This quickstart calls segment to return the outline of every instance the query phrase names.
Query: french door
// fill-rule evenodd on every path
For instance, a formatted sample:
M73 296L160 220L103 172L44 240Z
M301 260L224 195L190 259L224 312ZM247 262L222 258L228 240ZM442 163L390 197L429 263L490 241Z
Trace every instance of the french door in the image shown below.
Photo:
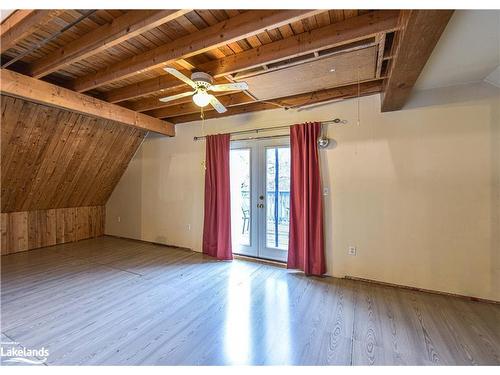
M230 159L231 199L231 220L233 253L286 262L287 258L289 235L290 171L290 154L289 137L246 141L232 141Z

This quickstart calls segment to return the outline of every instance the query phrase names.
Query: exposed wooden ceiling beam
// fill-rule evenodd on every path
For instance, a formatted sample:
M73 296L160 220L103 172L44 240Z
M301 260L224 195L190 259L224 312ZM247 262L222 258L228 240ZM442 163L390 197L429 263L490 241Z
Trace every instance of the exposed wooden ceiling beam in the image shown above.
M111 103L115 103L159 92L177 87L187 87L183 82L169 74L163 75L132 84L103 93L102 98ZM177 69L183 74L189 77L191 72L187 70L183 70Z
M326 101L351 98L359 96L369 95L380 92L382 88L382 79L375 79L377 80L367 81L359 84L352 84L340 87L332 88L305 94L300 94L278 99L274 99L271 101L281 106L289 108L320 103Z
M317 29L299 34L233 55L197 66L198 70L211 73L218 76L245 70L274 61L278 61L291 57L311 53L315 51L351 43L397 29L399 11L393 10L385 10L371 12L361 16L351 18ZM113 103L149 94L178 85L178 80L170 75L165 75L113 90L104 94L104 99Z
M353 84L340 87L302 94L295 95L283 98L279 98L262 102L246 104L240 103L237 105L229 107L227 112L220 114L212 110L204 112L205 119L223 117L231 115L269 109L274 109L278 107L291 108L306 105L316 104L337 99L344 99L374 94L380 92L382 88L382 79L369 81L358 84ZM186 122L195 121L200 119L199 113L193 113L169 117L167 120L177 124Z
M18 42L32 33L35 28L42 26L62 12L61 10L40 10L18 10L4 21L0 26L0 54L15 46Z
M252 103L245 105L236 106L228 108L227 112L221 114L214 111L209 111L204 114L205 119L220 118L240 114L253 112L271 109L276 109L278 106L268 103L259 102L255 103ZM190 122L200 120L200 113L196 114L189 114L170 118L176 124Z
M401 29L397 36L396 45L396 49L392 62L388 80L385 86L382 102L382 112L393 111L401 109L406 102L414 85L453 13L453 10L402 10L400 19Z
M320 28L293 36L230 56L203 64L203 71L216 76L233 73L244 70L250 69L282 60L312 53L319 50L323 50L377 36L378 34L393 31L397 28L399 11L395 10L373 11L367 14L355 17Z
M200 107L195 104L191 101L186 103L170 106L163 108L152 110L145 113L151 116L159 118L163 118L175 116L192 113L200 113ZM238 92L238 93L219 96L218 99L223 105L227 107L249 103L255 102L255 100L243 92ZM204 108L205 113L215 109L209 105Z
M181 16L190 11L188 10L131 10L107 24L101 26L95 29L72 42L58 49L42 59L35 62L30 68L30 75L36 78L42 77L70 64L98 53L172 20Z
M2 21L0 25L0 34L2 35L4 34L24 20L34 12L36 11L32 9L18 9L16 10L15 10Z
M158 133L169 136L175 136L175 127L170 123L128 109L120 106L116 105L82 94L27 76L5 69L1 69L1 83L0 92L3 94L21 98L38 103L65 109L76 112L96 117L115 121L144 130L152 131Z
M251 10L197 32L185 36L141 54L137 55L89 75L78 78L72 83L72 87L75 91L82 92L153 68L162 66L179 59L189 57L247 37L261 32L267 29L279 27L290 22L293 22L301 18L316 14L320 10Z

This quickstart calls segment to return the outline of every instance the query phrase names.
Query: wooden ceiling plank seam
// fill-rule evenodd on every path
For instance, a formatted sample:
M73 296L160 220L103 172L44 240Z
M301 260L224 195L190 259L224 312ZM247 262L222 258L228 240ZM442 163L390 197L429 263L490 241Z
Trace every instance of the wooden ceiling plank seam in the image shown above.
M58 207L53 203L57 201L59 194L65 194L63 189L65 176L67 168L73 157L73 153L76 151L75 144L78 140L78 136L89 120L89 118L77 113L72 113L68 118L69 127L71 128L66 142L58 145L58 149L64 157L64 160L59 160L56 165L48 165L46 173L47 183L44 185L46 189L40 188L40 194L38 194L39 199L33 199L37 202L41 202L43 210L44 209L52 207Z
M70 163L73 158L77 148L76 145L81 137L79 138L82 132L90 121L90 117L75 113L70 116L68 120L72 126L66 142L61 145L61 155L65 155L65 158L59 162L57 166L53 166L52 172L47 180L47 184L45 189L39 189L42 191L41 198L37 202L45 203L44 209L45 208L53 207L60 208L57 204L59 195L65 193L64 189L65 183L65 176L68 170ZM69 207L68 203L61 206Z
M107 155L110 139L112 143L116 141L115 140L126 128L118 127L110 120L105 121L101 121L100 126L102 129L102 135L98 141L92 154L92 158L87 159L84 171L86 173L81 173L76 183L78 190L69 197L68 204L75 206L80 206L85 204L94 205L93 199L99 189L97 184L99 176L99 169L93 162L93 160L98 160L107 162ZM87 195L89 191L92 192L90 196Z
M210 26L214 25L219 22L216 17L214 17L210 10L200 10L196 9L195 12Z
M95 204L102 205L106 203L106 201L102 199L102 181L110 178L107 176L99 175L100 171L96 168L92 168L92 158L88 162L87 174L80 177L80 181L77 181L76 186L79 186L79 194L75 194L70 197L69 202L76 204L81 204L84 202L88 202L93 205ZM119 130L117 136L113 138L113 143L114 145L118 139L122 147L119 152L126 153L131 153L126 142L129 138L123 139L124 134L130 134L130 138L137 133L142 131L132 128L124 128ZM104 152L99 154L99 158L104 161L101 166L105 164L111 166L119 156L117 155L110 155L108 152L108 147L105 147ZM109 181L115 186L117 181L115 180ZM104 136L102 143L105 143ZM93 182L90 184L87 182L89 181Z
M401 32L398 33L398 40L394 57L391 61L391 68L384 88L382 100L382 112L394 111L403 108L410 94L413 87L448 23L453 13L453 10L401 10L400 25Z
M82 188L79 183L81 178L85 177L85 173L87 172L89 160L93 161L95 157L94 153L99 142L103 138L104 130L104 126L97 126L97 122L103 120L93 119L93 123L88 128L88 132L86 137L86 141L82 146L83 151L77 161L72 173L72 177L68 184L68 188L66 190L66 194L61 197L62 201L67 203L70 206L78 206L79 204L75 199L78 194L78 189Z
M249 69L281 60L311 53L318 50L330 48L375 36L382 32L386 32L396 29L398 25L397 19L398 11L379 11L353 18L304 33L247 51L234 56L228 57L220 61L214 61L198 68L215 76L234 73L245 69Z
M323 27L328 25L331 23L330 16L328 11L325 11L315 16L317 25L319 27Z
M16 194L13 204L16 207L23 207L25 201L29 194L33 181L34 175L32 171L37 169L41 161L40 156L43 155L50 139L51 131L51 119L57 116L57 109L48 107L42 110L42 115L37 117L37 124L34 128L38 134L29 141L30 148L36 150L33 152L28 152L25 159L23 160L23 164L16 174L17 181L21 180L24 181L21 190L25 194ZM19 182L15 182L15 185L20 186Z
M247 41L253 49L254 48L261 46L262 44L256 35L254 35L246 38Z
M292 57L309 53L318 50L330 48L350 43L396 29L398 25L398 11L387 11L377 11L336 23L288 38L234 55L197 66L199 70L209 73L216 77L260 66L267 63L279 61ZM177 78L165 75L104 93L105 100L114 103L160 91L162 89L167 89L176 84Z
M1 92L8 95L24 98L36 102L71 110L95 117L115 120L126 125L153 131L164 135L175 136L175 128L173 125L134 111L82 94L42 81L10 71L5 69L1 69L1 82L2 80Z
M2 106L2 116L1 127L2 129L1 146L0 150L6 147L10 142L12 137L15 132L17 122L21 114L21 110L24 102L16 98L8 97L4 97L1 102ZM1 161L1 169L5 168L4 163L4 158ZM9 104L11 108L9 108Z
M23 103L21 110L21 114L26 111L30 114L30 118L26 119L20 116L16 124L9 143L6 147L14 147L18 146L22 148L23 142L25 142L27 137L31 135L32 127L28 124L36 120L36 114L37 108L33 106L28 105L27 103ZM14 154L9 154L5 157L2 158L2 177L4 172L8 172L10 170L12 163L16 162L17 155L13 153ZM2 182L2 188L6 186ZM21 158L22 154L18 156Z
M192 33L193 33L199 30L185 15L183 16L178 18L177 21L180 25L183 29L184 28L187 34Z
M279 27L279 30L283 38L287 38L293 36L294 34L294 33L290 25L291 24L287 24ZM254 47L253 45L252 47Z
M230 18L224 10L211 9L210 11L211 13L216 19L219 22L226 20L229 18Z
M268 28L280 26L294 19L300 18L316 11L308 10L286 10L282 11L270 10L263 11L250 11L216 24L200 32L193 33L142 54L126 60L90 75L78 78L70 85L74 90L80 92L89 90L107 83L128 77L146 70L161 66L181 58L189 57L246 37L252 35Z
M36 151L31 153L35 160L35 164L26 166L24 170L29 173L30 177L23 179L26 190L25 194L17 195L22 197L21 201L15 203L15 207L20 207L22 211L28 211L37 187L42 179L41 176L43 173L45 166L44 161L52 156L49 152L52 152L54 147L53 143L56 138L57 140L66 129L63 127L53 125L58 123L61 121L62 113L59 109L48 107L52 110L53 121L50 121L50 118L46 119L44 123L45 129L42 134L45 134L46 140L43 147L32 146Z
M120 136L118 139L122 140L119 142L114 142L109 148L109 155L115 155L116 157L110 159L109 158L110 162L101 164L100 173L101 177L100 181L96 190L100 193L99 197L104 203L105 201L102 196L106 182L110 180L110 175L119 163L121 153L128 149L130 146L130 141L133 140L133 136L135 133L135 129L123 129L122 135L126 138L124 143Z
M85 144L89 141L92 125L95 124L95 118L84 116L86 118L82 121L82 125L77 132L75 142L72 146L72 152L71 157L66 165L65 172L59 182L57 189L59 193L54 195L52 199L53 204L50 206L59 207L64 206L63 200L66 196L75 173L75 169L80 163L82 153L86 151Z
M108 179L104 189L102 189L102 201L105 202L108 200L112 193L116 184L124 174L127 167L134 156L138 148L140 147L145 136L145 134L140 134L134 138L134 140L131 146L129 146L129 152L124 154L121 159L121 163L116 168L112 170L111 177ZM138 130L135 131L138 132Z
M58 151L58 147L65 142L72 129L72 126L66 126L70 113L66 111L60 111L61 115L54 127L54 130L52 134L51 141L43 158L43 164L33 173L34 177L30 193L23 205L23 210L29 210L33 203L39 196L39 194L42 190L42 185L47 182L54 170L58 162L60 155ZM60 124L64 122L64 126Z
M358 12L359 11L355 10L344 9L343 11L344 15L344 19L346 19L358 16Z
M70 129L69 133L64 141L58 142L55 152L58 157L56 163L53 164L49 162L46 167L43 177L46 178L45 184L40 184L38 189L32 199L32 204L29 208L46 209L52 207L56 207L52 203L62 191L60 185L66 171L66 167L72 159L72 155L71 151L74 150L73 144L80 129L84 124L88 117L70 111L69 117L64 117L65 121L64 124L58 124ZM33 202L39 202L39 204L33 205ZM63 158L59 157L64 154Z
M68 205L72 206L77 205L94 205L97 200L99 205L104 205L105 203L98 198L102 195L100 184L103 178L108 178L99 174L103 165L108 165L111 169L118 155L113 155L112 159L103 158L99 164L100 168L96 168L92 166L92 159L90 159L90 164L85 160L85 164L89 165L89 168L81 168L81 172L77 172L77 178L72 181L67 190L67 195L64 201L68 202ZM91 180L93 182L91 186L91 196L80 201L82 194L85 194L88 187L88 181L91 177L94 169L99 169L97 176ZM119 135L114 138L113 145L116 139L121 139L120 135L124 133L131 133L138 131L137 129L119 127L121 128L115 132ZM127 146L125 142L121 142L122 146L119 152L127 152ZM104 124L101 124L100 128L102 128L103 134L106 135ZM81 184L78 182L82 180L87 182Z
M80 189L81 191L78 199L93 204L97 203L99 204L103 203L101 198L102 192L101 183L103 178L107 178L103 175L102 171L105 165L109 166L114 163L118 155L114 154L113 153L115 149L112 145L122 144L123 148L119 151L127 152L127 147L125 144L124 134L135 134L136 129L117 128L110 124L105 123L103 126L106 130L106 134L109 134L106 148L100 150L99 159L106 161L98 166L98 168L91 168L89 177L87 178L92 180L93 184L88 184Z
M2 176L13 176L14 184L6 181L2 181L2 190L6 189L8 191L16 186L15 181L20 175L17 171L23 171L22 167L27 154L29 153L29 145L32 138L36 136L36 130L34 124L36 124L41 109L34 106L30 106L25 109L29 112L29 117L16 125L19 129L17 140L14 144L14 147L17 147L19 151L8 155L9 159L5 170L2 170ZM6 199L2 197L2 207L11 207L16 195L14 190L8 194ZM17 190L22 191L23 186L20 186Z
M84 59L128 40L162 24L168 22L185 13L188 10L132 10L112 22L99 27L93 30L74 41L33 64L30 69L30 74L36 78L42 77L76 61Z
M0 27L0 36L8 32L13 28L17 26L22 22L26 22L26 18L30 17L34 13L35 9L17 9L11 13L8 17L1 22Z
M233 17L238 15L239 13L240 15L240 11L233 9L225 9L224 11L228 16L229 17Z
M290 24L292 29L295 34L300 34L305 32L306 31L304 28L302 21L298 20L300 21L291 22Z
M87 183L79 189L80 193L76 199L80 204L84 203L89 203L94 204L103 202L95 192L100 192L99 185L95 185L95 182L99 182L102 177L99 174L99 168L91 167L89 173L82 183ZM112 121L106 121L103 125L106 131L107 136L102 138L101 142L97 148L97 153L95 157L98 160L102 160L106 161L110 158L115 158L115 156L109 154L109 140L112 140L111 144L118 142L124 143L122 140L125 129L119 129L114 125ZM134 130L137 132L142 132L138 130Z
M21 19L16 19L16 23L12 25L14 18L9 23L9 18L0 27L0 53L3 53L14 46L16 43L30 35L35 29L39 28L47 23L63 11L57 10L48 10L41 9L37 10L32 10L31 12L23 13L24 17Z

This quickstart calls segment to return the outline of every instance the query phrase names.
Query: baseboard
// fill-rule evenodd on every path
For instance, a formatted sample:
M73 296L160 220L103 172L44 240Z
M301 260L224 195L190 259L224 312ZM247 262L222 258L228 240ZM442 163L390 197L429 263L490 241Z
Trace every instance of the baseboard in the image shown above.
M343 277L346 279L380 285L397 288L404 289L421 292L435 294L455 297L472 301L477 302L481 302L493 304L500 304L500 301L491 300L482 298L452 293L421 288L403 285L391 283L375 280L350 276Z
M259 258L237 254L233 254L233 258L238 259L240 259L257 263L267 264L283 268L286 268L286 263L272 260L268 259Z
M119 235L104 234L104 236L109 237L128 240L130 241L134 241L144 243L157 245L167 247L194 252L199 253L189 248L173 245L162 243L151 241L137 239L128 237L118 236Z
M398 284L363 278L352 276L344 276L344 279L381 285L391 287L421 292L455 297L472 301L494 304L500 304L500 301L491 300L482 298L457 294L440 291L409 286ZM286 268L286 263L264 259L241 255L237 255L233 255L235 259L240 259L259 263L268 264L283 268ZM171 245L149 241L136 239L114 235L105 234L105 236L152 244L168 247L194 252L194 250L176 245ZM325 277L337 278L335 276L325 275Z

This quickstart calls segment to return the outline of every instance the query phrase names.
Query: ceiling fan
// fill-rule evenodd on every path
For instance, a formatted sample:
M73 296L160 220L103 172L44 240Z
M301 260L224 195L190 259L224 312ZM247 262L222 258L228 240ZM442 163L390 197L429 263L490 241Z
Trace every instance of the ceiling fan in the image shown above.
M191 96L193 96L193 102L200 107L204 107L210 104L219 114L228 111L214 95L208 93L208 91L220 92L227 91L241 91L248 90L248 84L244 82L212 85L213 79L209 74L201 72L192 73L191 78L189 78L174 68L165 67L164 70L181 80L193 88L195 90L158 99L163 102L167 102L181 98Z

